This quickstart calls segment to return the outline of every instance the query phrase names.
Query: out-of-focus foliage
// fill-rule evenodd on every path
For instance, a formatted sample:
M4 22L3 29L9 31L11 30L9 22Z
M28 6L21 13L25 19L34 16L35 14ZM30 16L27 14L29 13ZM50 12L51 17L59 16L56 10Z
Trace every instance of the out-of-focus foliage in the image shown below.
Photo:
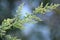
M12 25L11 23L13 22L13 19L6 19L8 20L5 19L2 23L2 25L0 25L0 35L2 38L2 35L5 35L7 29L10 29Z
M21 13L20 13L22 9L23 5L22 3L19 7L18 5L18 9L16 10L17 16L16 14L15 18L11 19L7 18L9 19L4 19L4 20L0 26L0 37L2 38L4 36L8 38L6 39L11 40L19 40L21 39L16 39L16 37L12 37L8 35L7 37L6 33L6 30L13 28L11 27L21 29L25 26L23 25L28 22L33 23L31 22L35 23L36 21L39 22L37 21L42 21L40 18L35 15L34 16L32 12L32 14L26 14L26 15L23 19L19 18L21 17ZM45 14L46 11L54 9L58 6L60 5L58 4L56 4L52 5L52 3L49 7L48 4L48 2L45 7L43 7L43 3L41 3L41 5L37 8L35 9L34 13L39 13Z
M9 35L7 35L5 36L7 40L22 40L17 38L18 37L13 37Z
M49 3L46 4L44 8L43 5L43 3L41 3L41 5L37 8L36 8L34 12L35 14L38 13L45 14L45 13L50 11L54 9L56 9L56 7L60 6L60 4L56 4L50 3L52 4L48 5Z
M19 7L18 5L18 9L16 10L17 16L16 14L15 18L11 19L7 18L9 19L4 19L4 20L0 26L0 37L3 38L1 37L6 36L6 32L8 32L6 30L13 28L11 27L15 28L22 29L24 24L25 23L29 22L32 23L34 19L37 20L41 21L40 20L40 18L39 18L34 15L28 14L22 19L19 17L21 17L21 13L20 13L22 9L23 5L22 3ZM8 36L9 39L7 40L16 40L16 38L14 36L13 38L10 36ZM34 20L34 22L35 22L35 21Z

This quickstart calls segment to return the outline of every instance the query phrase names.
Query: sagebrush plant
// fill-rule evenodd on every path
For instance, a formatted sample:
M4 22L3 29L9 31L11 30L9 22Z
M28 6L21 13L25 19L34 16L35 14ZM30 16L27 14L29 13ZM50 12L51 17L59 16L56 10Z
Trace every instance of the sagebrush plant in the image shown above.
M48 10L48 12L54 9L56 9L56 7L60 6L60 4L55 4L51 3L50 6L48 2L44 7L42 2L40 6L37 7L39 8L35 8L35 11L33 11L35 14L40 13L41 14L45 14Z
M23 5L22 3L19 7L18 5L18 9L16 11L17 14L14 18L10 19L11 18L4 19L4 20L0 26L0 38L6 37L7 39L8 40L20 40L22 39L17 39L17 37L13 37L9 35L6 35L7 30L6 32L6 30L11 29L11 27L15 28L22 29L24 28L24 24L29 22L32 23L32 22L35 23L39 21L42 21L40 18L33 14L37 14L40 13L45 14L45 12L49 10L49 11L54 9L60 5L58 4L56 4L52 5L52 3L49 7L48 4L48 2L45 7L43 7L43 3L41 3L41 4L38 8L34 9L36 10L32 12L34 13L28 14L26 14L26 17L25 15L23 19L20 18L22 14L20 13L22 9Z

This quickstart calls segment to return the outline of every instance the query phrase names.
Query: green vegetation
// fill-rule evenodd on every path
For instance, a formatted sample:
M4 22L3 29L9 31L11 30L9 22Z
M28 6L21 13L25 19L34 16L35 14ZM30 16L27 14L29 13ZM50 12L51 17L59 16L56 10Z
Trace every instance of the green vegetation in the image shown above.
M10 35L6 35L7 30L6 32L6 30L10 29L14 28L12 29L17 28L21 30L24 29L24 24L29 22L30 23L35 23L39 21L42 21L40 18L33 14L37 14L40 13L45 14L45 12L49 10L49 11L54 9L60 5L58 4L53 4L55 5L51 4L52 5L48 6L48 2L45 7L43 7L43 3L41 3L41 5L37 8L35 10L32 14L26 14L26 17L25 15L24 19L19 18L21 17L21 13L20 13L22 9L23 5L23 4L17 7L19 8L16 10L17 15L12 19L7 18L9 19L4 19L4 20L0 26L0 38L4 38L3 37L7 38L7 40L20 40L22 39L17 39L17 37L11 37Z

